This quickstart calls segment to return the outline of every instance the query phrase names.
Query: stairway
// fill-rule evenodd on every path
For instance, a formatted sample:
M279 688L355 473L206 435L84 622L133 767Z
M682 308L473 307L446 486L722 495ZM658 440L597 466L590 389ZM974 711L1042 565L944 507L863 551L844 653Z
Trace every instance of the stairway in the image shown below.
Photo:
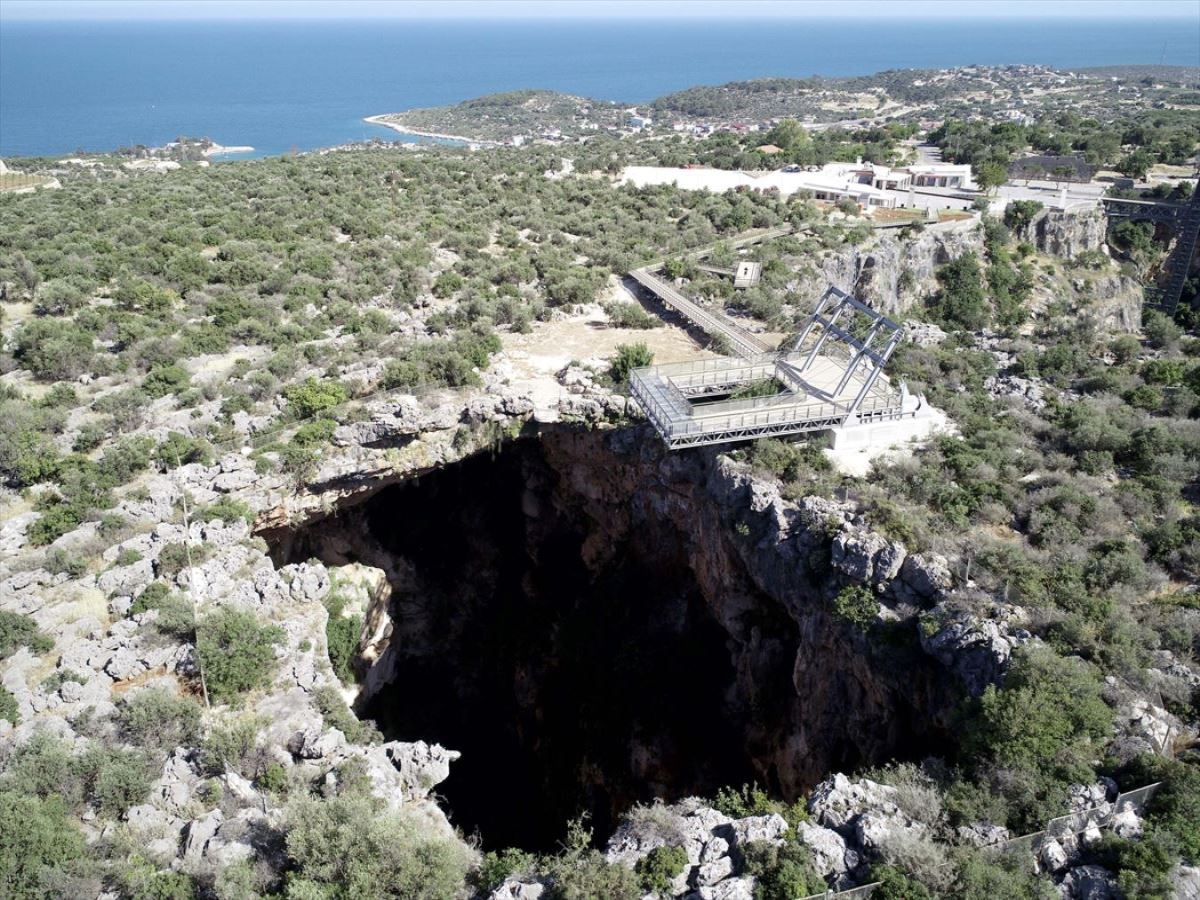
M1173 316L1180 300L1184 285L1188 277L1200 232L1200 180L1179 223L1176 245L1167 263L1168 277L1161 287L1146 290L1147 305L1158 309L1169 316Z

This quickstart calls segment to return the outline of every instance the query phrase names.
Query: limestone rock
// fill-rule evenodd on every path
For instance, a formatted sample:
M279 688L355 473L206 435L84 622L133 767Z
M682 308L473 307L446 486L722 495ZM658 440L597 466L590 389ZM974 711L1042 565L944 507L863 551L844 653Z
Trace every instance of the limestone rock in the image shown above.
M185 865L195 866L200 863L209 842L214 836L225 818L218 808L199 818L195 819L189 824L185 841L183 857Z
M910 554L905 557L897 578L892 584L892 590L901 599L916 605L924 605L941 600L952 589L953 581L948 562L945 557L938 554Z
M957 610L944 602L934 608L932 620L942 624L932 634L921 628L920 635L922 649L960 677L970 693L977 696L990 684L998 684L1006 670L1014 648L1030 638L1028 633L1020 630L1011 633L1006 622L999 619L982 619L964 610Z
M1007 828L989 823L979 822L957 828L956 834L961 842L980 847L998 846L1011 838L1011 833Z
M314 726L297 733L289 743L288 748L294 755L307 760L315 760L333 757L345 745L345 737L339 729L330 729L326 731L319 726Z
M1102 867L1093 865L1085 865L1072 868L1064 877L1059 888L1065 900L1116 900L1122 896L1117 887L1116 879L1112 873Z
M882 535L865 529L845 528L834 539L831 554L831 561L834 568L859 581L880 586L894 578L899 572L907 554L903 545L898 542L889 540Z
M1040 252L1066 259L1073 259L1083 252L1099 250L1104 247L1107 229L1107 219L1102 210L1089 208L1084 210L1046 209L1037 214L1024 226L1017 231L1018 239L1033 244Z
M702 900L754 900L754 881L753 877L728 878L715 885L703 887L687 897Z
M1062 871L1067 865L1069 860L1067 852L1059 841L1053 838L1043 838L1037 847L1036 852L1036 858L1041 871L1055 873Z
M731 845L736 848L742 848L749 843L759 841L774 841L782 837L786 832L788 828L787 822L779 814L771 814L737 819L729 823L728 829L732 836Z
M817 823L831 829L840 829L851 824L856 818L868 810L877 809L895 809L896 788L861 778L853 782L843 774L838 773L816 786L810 795L808 807Z
M539 900L545 891L545 886L538 882L528 882L510 877L488 895L488 900Z
M935 324L915 321L906 321L904 325L906 339L920 347L928 347L940 345L949 337L946 332Z
M844 838L837 831L805 822L799 822L796 827L796 836L799 841L808 847L811 852L815 870L822 876L839 875L858 863L856 856L850 851L853 861L847 862L848 849Z
M879 809L872 809L862 813L855 821L854 828L855 842L860 849L869 855L876 855L890 844L898 840L926 837L928 830L923 824L911 821L895 807L890 805Z
M728 856L723 856L709 862L702 864L695 869L694 882L697 887L713 886L730 876L733 872L733 860Z
M1200 900L1200 866L1190 866L1178 865L1171 876L1173 895L1176 900Z
M1110 821L1110 826L1113 832L1118 836L1125 839L1135 839L1140 838L1143 832L1143 827L1141 819L1131 805L1126 804L1114 814Z

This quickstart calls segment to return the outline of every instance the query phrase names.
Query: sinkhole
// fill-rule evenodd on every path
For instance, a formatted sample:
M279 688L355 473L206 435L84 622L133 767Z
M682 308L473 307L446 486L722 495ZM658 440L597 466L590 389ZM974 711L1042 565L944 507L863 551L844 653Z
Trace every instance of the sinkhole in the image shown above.
M850 765L882 753L834 733L811 760L800 751L805 734L822 735L822 716L844 716L845 693L799 700L794 685L801 628L772 600L759 594L698 527L675 485L648 483L646 474L663 468L616 458L600 434L572 433L519 439L413 479L386 486L315 521L266 535L276 565L316 558L333 567L356 563L383 569L391 592L385 603L393 626L387 650L366 676L357 712L376 722L387 739L436 742L462 753L437 791L455 824L491 849L507 846L549 851L563 838L568 820L584 812L601 840L633 803L713 794L722 786L757 782L786 797L811 786L832 765ZM867 732L887 745L897 737L884 728ZM731 632L729 603L744 608Z

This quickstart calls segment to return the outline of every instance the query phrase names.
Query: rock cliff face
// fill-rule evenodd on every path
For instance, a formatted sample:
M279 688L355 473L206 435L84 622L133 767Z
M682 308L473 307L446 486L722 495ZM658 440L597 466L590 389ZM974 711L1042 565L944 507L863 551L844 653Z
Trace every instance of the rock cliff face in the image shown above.
M856 523L847 507L810 497L797 506L730 460L711 453L666 454L646 428L594 431L568 426L543 426L537 434L411 482L399 483L295 529L275 528L268 535L277 565L315 557L330 566L365 564L386 573L391 589L390 632L382 648L376 621L360 708L396 740L432 740L463 752L441 790L459 826L479 829L490 842L549 846L561 836L561 823L585 807L603 834L633 802L711 793L724 784L755 780L787 798L801 795L833 770L922 754L935 748L962 689L920 644L913 613L936 602L951 586L943 561L916 556ZM832 613L831 599L846 585L868 585L891 620L869 636ZM952 663L955 635L937 645ZM510 814L515 803L531 812L518 820Z
M1102 210L1097 208L1081 210L1046 209L1033 216L1029 223L1015 232L1017 239L1031 243L1039 252L1065 259L1072 259L1084 252L1103 250L1107 229L1107 218Z
M985 252L982 228L975 221L933 226L916 235L901 236L898 232L881 232L867 244L826 252L817 269L803 270L791 287L805 296L818 297L830 283L870 303L876 309L888 315L903 316L938 290L935 270L965 253L974 252L982 258ZM1111 268L1105 271L1069 270L1065 279L1055 279L1043 296L1033 298L1036 307L1068 299L1103 325L1129 331L1139 328L1143 290L1136 278ZM1071 210L1050 209L1039 212L1027 225L1014 232L1015 240L1030 243L1039 253L1069 262L1085 252L1104 252L1107 220L1099 209Z
M945 225L928 229L913 237L902 237L894 233L882 233L871 242L861 247L850 246L828 254L821 260L820 269L799 280L795 286L802 292L819 295L829 283L855 295L886 315L904 314L937 288L935 269L968 252L983 253L983 238L976 223L965 223L951 226Z

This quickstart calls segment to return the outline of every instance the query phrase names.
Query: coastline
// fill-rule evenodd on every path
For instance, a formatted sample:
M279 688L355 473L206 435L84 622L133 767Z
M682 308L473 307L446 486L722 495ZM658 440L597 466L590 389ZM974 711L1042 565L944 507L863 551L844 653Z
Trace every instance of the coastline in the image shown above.
M202 151L202 155L206 158L214 156L240 154L250 153L255 151L254 147L246 145L224 146L215 144L206 150Z
M492 140L473 138L465 136L422 130L405 126L394 122L386 121L385 117L397 114L390 113L368 116L363 118L364 122L385 127L404 134L454 141L459 143L498 147L503 146L502 142Z

